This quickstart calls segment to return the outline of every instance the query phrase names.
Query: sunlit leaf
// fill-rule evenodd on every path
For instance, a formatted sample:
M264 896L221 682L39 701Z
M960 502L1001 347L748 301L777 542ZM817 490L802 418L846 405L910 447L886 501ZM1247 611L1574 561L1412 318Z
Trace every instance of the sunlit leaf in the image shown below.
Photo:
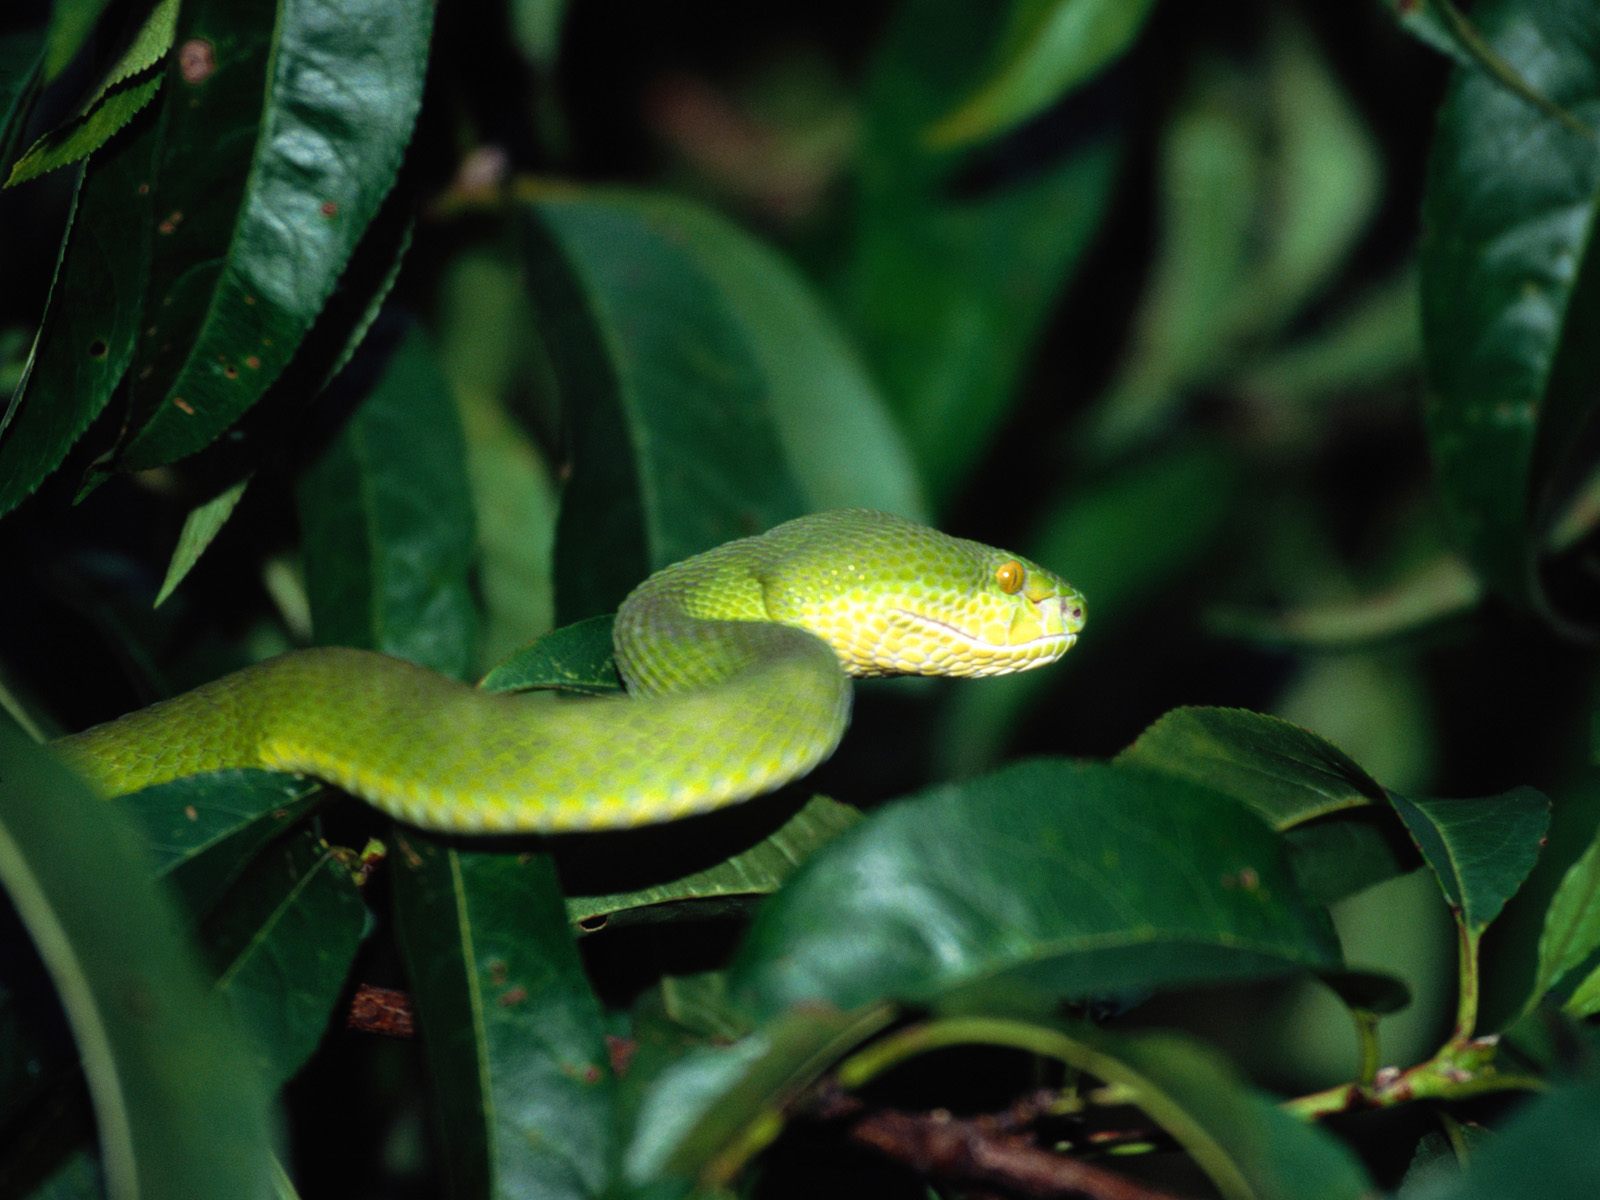
M593 695L616 693L622 686L614 664L612 639L614 615L606 614L565 626L542 637L491 670L479 684L487 691L506 692L536 689L555 689Z

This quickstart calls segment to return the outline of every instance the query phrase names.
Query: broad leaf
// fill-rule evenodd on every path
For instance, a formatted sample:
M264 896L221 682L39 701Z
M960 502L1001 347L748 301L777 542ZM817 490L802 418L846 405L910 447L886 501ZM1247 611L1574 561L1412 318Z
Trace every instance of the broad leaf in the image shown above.
M1536 564L1546 527L1580 464L1564 461L1575 437L1595 411L1590 380L1600 368L1600 343L1586 333L1600 318L1600 274L1591 234L1600 200L1600 152L1593 133L1573 129L1478 70L1456 70L1441 114L1426 189L1421 263L1423 329L1433 391L1428 430L1439 483L1463 548L1490 588L1517 604L1541 603ZM1491 0L1472 9L1486 39L1538 92L1593 124L1600 116L1600 10L1582 0L1529 5L1518 0Z
M908 798L875 814L819 852L761 909L732 970L733 995L759 1017L809 1002L848 1010L883 1001L970 1003L989 995L1022 1005L1182 983L1339 967L1339 953L1324 915L1300 899L1276 835L1242 804L1182 781L1091 764L1038 760Z
M202 974L169 900L151 883L151 864L115 806L94 796L47 755L8 729L0 727L0 814L0 878L50 972L76 1037L95 1110L108 1191L115 1196L267 1196L271 1154L267 1096L236 1026Z
M1550 801L1535 789L1522 787L1497 796L1466 799L1409 798L1391 794L1390 799L1467 931L1477 933L1489 925L1526 878L1537 858L1550 818Z
M342 852L329 847L308 831L254 861L207 924L204 933L217 984L255 1040L260 1068L272 1084L280 1086L296 1074L321 1041L345 987L352 962L367 927L369 917Z
M427 339L413 330L394 348L368 394L333 443L300 481L296 492L303 534L307 583L318 642L378 649L461 678L471 673L475 616L468 577L473 554L473 517L458 414ZM380 347L368 344L374 362L381 360ZM345 376L345 383L356 388L361 380Z
M1154 6L1152 0L1012 0L1009 29L1003 37L993 72L958 106L928 131L929 142L941 146L955 146L984 140L1021 123L1097 73L1126 52Z
M491 692L510 692L537 689L555 689L589 695L603 695L617 692L622 686L614 664L612 639L614 615L606 614L574 623L548 633L491 670L478 685Z
M1277 717L1245 710L1191 707L1172 710L1150 726L1116 760L1117 764L1156 771L1225 793L1254 809L1276 829L1282 830L1346 809L1384 801L1385 790L1353 761L1325 739Z
M281 373L332 292L347 262L395 178L420 102L433 6L424 0L358 0L330 6L321 0L196 0L180 10L176 39L181 48L169 66L156 194L157 239L146 309L150 328L135 376L135 431L120 451L120 465L133 469L167 463L202 448L250 407Z
M584 194L538 200L524 215L530 283L571 427L572 474L563 495L556 545L557 614L562 623L612 610L636 584L656 569L734 538L753 534L805 511L804 497L789 470L766 406L762 373L740 320L685 246L633 205Z
M501 1197L590 1197L603 1191L611 1159L613 1088L603 1037L602 1014L577 955L548 857L458 850L437 839L404 834L392 857L398 931L431 1074L445 1152L444 1172L453 1194Z
M91 159L84 170L44 315L23 376L0 423L0 515L17 506L50 473L103 409L126 370L134 348L145 282L151 221L150 186L158 129L154 113L145 113Z

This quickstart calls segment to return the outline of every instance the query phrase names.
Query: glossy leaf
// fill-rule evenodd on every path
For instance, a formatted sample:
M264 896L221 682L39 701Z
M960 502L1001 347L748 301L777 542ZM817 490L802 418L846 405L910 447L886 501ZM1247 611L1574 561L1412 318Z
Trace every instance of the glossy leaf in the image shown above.
M989 46L999 38L1005 11L997 4L949 5L933 0L914 0L898 7L880 44L866 84L854 247L840 277L840 306L902 427L934 509L945 503L981 457L1005 420L1047 317L1106 213L1117 171L1119 143L1116 133L1071 141L1061 130L1042 135L1030 155L1040 165L1033 175L962 187L961 160L928 152L923 134L982 69Z
M15 507L55 468L108 402L133 354L147 267L152 159L158 128L153 113L146 113L95 155L85 168L43 319L24 374L0 423L0 515Z
M502 1197L590 1197L603 1191L611 1159L613 1086L603 1039L602 1014L577 955L548 857L456 850L443 841L406 833L393 855L396 915L425 1053L429 1062L451 1194Z
M732 970L732 994L760 1018L800 1004L827 1004L845 1010L887 1000L923 1003L1001 995L1008 1004L1053 1003L1061 998L1338 966L1338 950L1324 916L1298 897L1277 837L1244 805L1186 782L1092 764L1039 760L905 799L874 815L818 853L761 909Z
M1009 29L1002 40L997 64L990 75L958 106L928 131L929 142L942 147L965 145L995 136L1031 117L1120 57L1134 41L1153 7L1153 0L1012 0Z
M202 448L250 407L281 373L331 293L358 242L393 183L419 107L434 6L422 0L368 0L331 4L324 0L205 0L182 6L176 35L180 48L169 71L157 192L157 249L146 306L152 326L136 377L136 430L120 451L120 465L132 469L167 463Z
M586 886L582 875L564 869L569 919L589 932L621 915L637 919L659 918L681 903L748 901L774 892L811 856L861 820L858 810L823 796L814 796L772 832L739 848L727 857L699 869L684 869L720 851L729 839L699 829L684 837L671 828L648 830L649 846L640 838L634 843L640 853L630 854L626 843L606 849L607 876L621 883L632 860L642 859L654 880L643 886L608 892L594 892L593 876ZM661 864L673 864L664 872Z
M306 579L319 643L373 648L462 678L472 671L475 617L468 575L474 552L472 508L459 417L428 341L413 330L393 350L368 394L331 445L300 480L297 491L306 560Z
M242 498L248 482L248 478L231 485L192 509L186 518L160 589L153 604L159 606L175 591L225 524Z
M1450 905L1457 910L1468 932L1480 932L1489 925L1526 878L1537 859L1550 817L1550 801L1535 789L1523 787L1498 796L1467 799L1410 798L1391 794L1390 800L1440 884Z
M312 808L320 794L320 784L273 772L228 769L175 780L117 798L116 804L143 837L158 874L171 880L190 912L203 912L272 839Z
M1537 972L1526 1006L1529 1010L1570 972L1585 962L1600 946L1600 840L1597 840L1568 868L1547 908L1539 943ZM1578 1001L1578 1007L1585 1007L1585 1001Z
M537 689L554 689L589 695L602 695L618 692L622 686L614 664L612 641L614 614L606 614L567 625L542 637L490 671L478 686L493 692L510 692Z
M918 520L928 519L922 492L908 449L876 386L845 335L793 267L781 256L708 210L665 198L641 197L635 201L654 226L681 241L723 297L741 327L764 380L767 407L787 460L811 510L858 507L892 512Z
M1593 134L1574 130L1479 71L1456 70L1441 114L1427 181L1421 261L1423 328L1432 388L1428 430L1439 484L1466 554L1494 592L1523 605L1540 601L1534 569L1545 529L1569 482L1563 474L1579 465L1563 461L1573 438L1594 412L1588 381L1600 367L1600 345L1582 333L1600 319L1600 277L1590 236L1600 198L1600 156ZM1531 6L1512 0L1497 0L1472 9L1486 39L1537 91L1580 116L1600 117L1600 13L1582 0Z
M1343 752L1319 736L1279 718L1246 710L1192 707L1172 710L1149 727L1116 760L1116 764L1155 771L1230 795L1258 812L1274 829L1283 830L1338 811L1384 801L1385 790Z
M557 614L562 623L612 610L636 584L656 569L739 536L754 534L804 511L804 497L789 470L764 402L763 376L745 335L722 295L681 244L633 206L582 194L538 200L525 211L530 284L572 432L572 474L563 495L556 547Z
M350 968L368 924L368 914L342 852L329 847L307 831L260 857L241 878L205 929L209 955L218 974L216 983L255 1040L260 1069L273 1085L282 1086L297 1072L320 1043L344 991Z
M12 186L77 161L100 148L156 96L162 84L162 76L153 69L170 49L178 6L177 0L159 0L121 57L110 67L98 89L85 99L75 115L62 126L43 136L11 169L5 186Z
M266 1196L271 1157L267 1095L236 1028L206 981L169 902L151 883L151 864L114 806L94 796L43 751L0 726L4 803L0 805L0 880L21 915L55 983L82 1055L98 1126L108 1193L114 1197L206 1195Z

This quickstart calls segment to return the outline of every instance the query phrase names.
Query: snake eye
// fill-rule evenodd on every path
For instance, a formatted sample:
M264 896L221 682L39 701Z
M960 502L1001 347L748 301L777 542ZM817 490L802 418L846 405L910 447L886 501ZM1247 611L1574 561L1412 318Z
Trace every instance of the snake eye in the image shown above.
M1025 575L1024 569L1020 563L1014 560L1010 560L1001 565L996 572L996 579L1001 590L1007 594L1014 594L1020 590L1023 584Z

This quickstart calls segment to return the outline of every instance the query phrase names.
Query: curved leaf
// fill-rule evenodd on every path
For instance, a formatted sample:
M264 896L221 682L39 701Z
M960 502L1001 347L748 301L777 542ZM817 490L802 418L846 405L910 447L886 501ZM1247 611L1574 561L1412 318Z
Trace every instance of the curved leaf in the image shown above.
M1409 798L1391 794L1390 799L1467 931L1477 934L1489 925L1524 881L1536 862L1550 819L1550 800L1534 789L1522 787L1497 796L1465 799Z
M965 100L927 132L928 142L939 147L961 146L995 136L1033 116L1113 62L1127 50L1143 26L1154 5L1153 0L1015 0L1011 5L1010 28L1002 40L997 64L988 78Z
M1423 331L1432 389L1428 431L1440 486L1465 553L1492 589L1520 605L1541 603L1535 567L1546 527L1579 465L1564 461L1576 433L1591 419L1596 404L1589 382L1600 368L1600 343L1588 334L1600 316L1600 262L1591 238L1600 208L1600 142L1543 112L1480 71L1456 69L1440 118L1427 184L1421 259ZM1583 0L1560 0L1540 5L1494 0L1472 9L1488 42L1540 93L1592 123L1600 116L1600 12Z
M1384 801L1385 790L1342 751L1314 733L1274 716L1238 709L1191 707L1172 710L1153 723L1115 760L1118 766L1135 766L1190 781L1231 796L1251 807L1279 831L1346 809Z
M1040 760L918 795L884 808L819 852L761 909L733 966L730 991L759 1017L809 1002L850 1010L885 999L925 1004L997 994L1009 1004L1053 1003L1062 998L1341 965L1326 916L1300 899L1277 837L1244 805L1188 783L1099 765Z
M606 614L574 623L548 633L491 670L478 685L491 692L509 692L539 689L555 689L591 695L613 694L622 688L613 659L613 637L614 614Z
M158 239L147 307L149 328L136 377L137 429L120 450L119 465L134 470L167 463L200 449L247 410L280 374L328 298L364 231L392 186L420 104L433 8L426 0L249 0L201 0L181 8L164 112L157 197Z
M96 1113L109 1194L115 1197L225 1195L257 1198L270 1194L271 1143L268 1127L268 1097L231 1020L201 973L170 904L151 882L151 865L114 806L96 797L40 749L0 726L0 877L53 978L78 1044Z

